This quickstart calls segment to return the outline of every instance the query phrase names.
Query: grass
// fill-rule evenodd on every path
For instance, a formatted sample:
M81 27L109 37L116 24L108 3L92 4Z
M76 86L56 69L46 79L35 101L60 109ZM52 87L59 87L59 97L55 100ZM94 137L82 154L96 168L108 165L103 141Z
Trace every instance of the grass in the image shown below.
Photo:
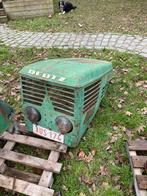
M114 69L113 79L112 80L105 97L102 101L101 106L85 136L81 141L79 146L73 149L69 149L67 154L60 157L64 167L60 175L56 175L53 188L57 191L61 191L64 196L87 196L91 195L98 196L133 196L132 184L133 182L128 158L125 147L126 140L130 138L133 139L143 137L147 137L147 129L145 126L143 131L139 132L139 127L147 125L145 115L140 111L145 107L146 101L147 93L143 87L137 87L136 84L139 81L145 80L146 74L145 58L137 55L122 53L110 50L84 50L86 49L77 50L41 49L11 49L1 45L0 52L1 93L0 96L12 105L18 114L21 109L21 102L19 99L19 93L13 94L19 82L19 70L28 63L47 58L74 57L87 57L112 61ZM83 150L88 155L92 148L96 149L96 153L93 159L90 163L86 163L83 161L78 161L77 158L79 151ZM47 157L46 151L36 151L32 148L21 145L20 147L16 146L16 150L24 153L35 154L45 157ZM18 164L14 166L23 170L32 171L31 168L27 169L23 166ZM0 188L0 195L12 195ZM125 115L127 111L133 113L129 116ZM93 185L90 184L91 180ZM115 142L113 141L115 137Z
M105 0L101 1L89 0L71 0L72 3L77 6L77 9L67 14L61 15L57 13L50 19L47 17L42 17L31 19L25 20L27 19L21 19L9 22L8 26L15 29L24 30L36 31L57 32L86 32L90 33L103 32L112 32L132 34L138 34L145 35L146 33L147 19L146 21L147 13L147 1L141 0L135 0L137 1L132 0L128 1L129 0L120 1L122 0Z

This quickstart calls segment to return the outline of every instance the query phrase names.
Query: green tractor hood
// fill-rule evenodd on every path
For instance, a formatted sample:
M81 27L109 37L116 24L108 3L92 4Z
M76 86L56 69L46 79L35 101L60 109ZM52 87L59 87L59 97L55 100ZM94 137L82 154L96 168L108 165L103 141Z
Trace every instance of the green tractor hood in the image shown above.
M69 86L77 88L82 87L97 79L111 71L112 71L112 64L109 62L91 59L79 58L81 59L70 58L64 59L55 59L40 61L29 65L24 67L21 71L21 75L26 76L35 77L36 79L43 80L50 82L53 82L60 85Z

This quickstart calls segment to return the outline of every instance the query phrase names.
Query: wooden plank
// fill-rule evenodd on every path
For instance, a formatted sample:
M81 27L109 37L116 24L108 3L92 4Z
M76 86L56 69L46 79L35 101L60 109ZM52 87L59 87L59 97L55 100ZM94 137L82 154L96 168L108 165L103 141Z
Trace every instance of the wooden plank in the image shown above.
M3 3L6 12L9 17L9 18L13 19L21 17L30 18L34 17L35 16L43 16L51 14L55 13L54 12L53 1L51 0L42 0L40 3L40 0L24 0L16 1L18 0L14 0L12 1L6 1Z
M6 9L6 12L9 18L12 19L21 18L19 17L23 18L21 17L26 18L30 18L35 17L39 16L37 17L42 16L48 16L49 14L53 14L53 10L43 11L42 10L35 12L37 11L32 12L34 11L20 12L16 13L18 12L10 12L12 11L8 12Z
M10 150L12 150L14 148L15 144L15 142L10 141L6 141L8 142L4 145L3 149ZM2 173L6 170L5 159L1 158L0 159L0 173Z
M40 5L41 6L35 5L30 5L18 7L17 6L15 7L11 7L13 8L7 7L5 6L6 13L8 11L14 12L18 12L33 11L42 10L43 11L44 10L48 10L53 9L53 6L51 6L46 4L42 6Z
M53 174L54 173L50 172L44 170L40 179L39 184L40 186L49 187L51 188L53 183ZM56 162L58 161L60 153L59 152L51 151L51 152L48 159L49 160Z
M51 141L43 139L42 139L28 136L16 134L11 134L7 132L1 136L0 139L6 140L10 140L15 142L28 145L47 150L51 150L55 151L64 152L64 154L67 150L67 146L66 145Z
M18 7L16 6L20 7L18 6L23 6L35 4L42 5L46 4L49 5L53 5L53 1L51 0L42 0L40 3L40 0L15 0L11 1L4 1L3 4L8 6L9 7Z
M137 180L139 188L145 190L147 190L147 175L136 175Z
M40 175L35 174L26 172L13 168L7 167L6 172L5 170L5 175L12 177L14 177L18 179L24 180L29 182L38 184L38 183L40 179Z
M144 190L140 190L137 182L136 175L142 175L142 170L137 168L133 168L133 164L131 160L132 155L133 156L136 156L136 154L137 156L136 151L129 151L130 160L133 173L134 183L135 191L137 196L147 196L147 192Z
M20 153L15 152L3 149L1 149L0 152L0 157L7 160L20 163L26 165L37 168L46 170L56 173L60 173L60 172L62 165L61 163L57 163L49 160L42 159L37 157L32 157L34 156L27 155Z
M138 140L134 141L130 141L128 142L128 146L129 150L134 151L147 151L147 140Z
M137 196L147 196L147 192L144 190L140 190L137 183L136 175L142 175L142 170L137 168L133 168L133 165L131 157L133 156L137 156L136 151L129 151L129 148L128 143L127 141L126 147L129 158L130 163L133 174L134 184L136 195Z
M15 178L2 175L0 175L0 186L4 188L12 190L16 192L22 193L30 196L53 196L54 192L54 190L44 187L42 187L38 185L24 181L19 179L15 179Z
M147 156L134 156L130 157L132 158L132 163L134 168L144 168L144 165L147 161Z

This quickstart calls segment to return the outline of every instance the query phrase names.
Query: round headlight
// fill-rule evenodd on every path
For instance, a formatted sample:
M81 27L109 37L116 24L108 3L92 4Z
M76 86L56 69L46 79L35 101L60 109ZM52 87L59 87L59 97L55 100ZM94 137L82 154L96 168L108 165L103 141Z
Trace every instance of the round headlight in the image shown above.
M57 117L55 121L56 121L56 124L61 133L64 134L70 132L72 130L73 126L69 119L63 116L58 116L60 117Z
M36 123L41 120L41 115L39 111L33 107L29 106L27 108L26 106L25 112L27 117L31 122Z

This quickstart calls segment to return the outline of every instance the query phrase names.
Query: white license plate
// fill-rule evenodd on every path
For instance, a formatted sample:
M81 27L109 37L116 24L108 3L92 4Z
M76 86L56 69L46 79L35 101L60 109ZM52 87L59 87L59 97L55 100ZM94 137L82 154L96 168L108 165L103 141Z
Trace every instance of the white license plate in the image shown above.
M34 133L38 135L46 138L49 139L62 143L64 143L64 135L56 132L54 131L52 131L46 128L44 128L40 126L33 124L33 133Z

